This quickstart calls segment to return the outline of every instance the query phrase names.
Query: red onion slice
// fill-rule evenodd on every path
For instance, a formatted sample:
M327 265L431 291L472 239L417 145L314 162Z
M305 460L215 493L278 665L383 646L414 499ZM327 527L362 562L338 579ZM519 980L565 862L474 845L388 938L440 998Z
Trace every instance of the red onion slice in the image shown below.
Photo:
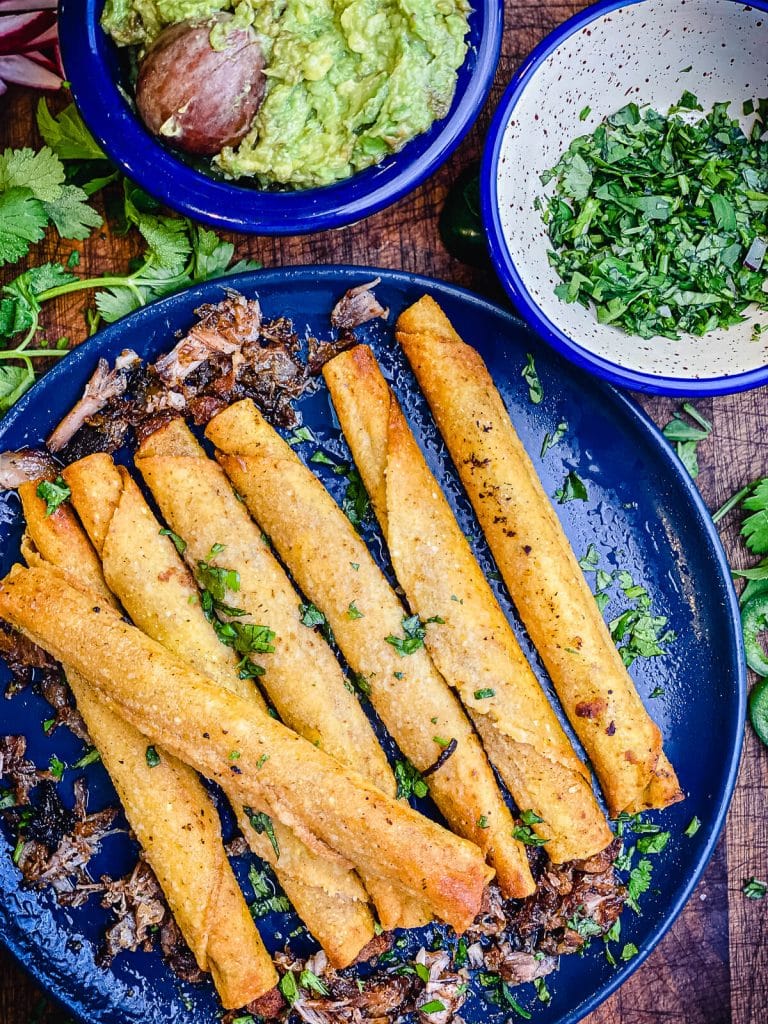
M20 55L0 56L0 79L7 83L12 83L47 90L57 90L61 87L62 79L59 75L53 73L34 61Z

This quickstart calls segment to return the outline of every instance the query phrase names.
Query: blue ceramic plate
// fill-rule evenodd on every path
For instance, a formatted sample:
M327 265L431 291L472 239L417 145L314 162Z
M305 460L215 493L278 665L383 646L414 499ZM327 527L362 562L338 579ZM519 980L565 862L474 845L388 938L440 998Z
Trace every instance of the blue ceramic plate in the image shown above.
M397 313L426 292L435 297L464 337L482 352L550 494L576 469L588 487L589 499L556 506L569 536L580 555L594 542L606 568L624 567L650 591L655 613L666 616L677 635L664 658L636 661L631 672L665 735L665 745L688 797L685 802L655 817L673 836L663 853L654 858L653 886L644 898L642 917L627 909L622 920L622 942L633 942L641 952L631 962L611 968L599 943L583 957L563 957L561 971L550 979L551 1005L538 1004L531 985L516 990L516 996L540 1024L572 1024L597 1005L635 969L669 927L698 881L721 829L734 784L743 736L745 683L737 607L720 541L695 487L661 435L631 401L559 358L516 319L480 298L454 287L404 273L345 267L280 269L228 278L227 285L259 297L266 315L291 316L300 336L309 331L328 336L330 309L344 290L381 274L377 297L392 310L386 324L377 322L360 329L360 336L374 347L426 452L486 570L493 567L486 546L413 379L391 335ZM20 889L20 875L11 862L7 832L0 837L0 936L21 962L44 986L90 1024L215 1024L217 1004L211 985L191 986L179 983L155 953L123 954L105 971L93 965L105 914L94 900L77 910L60 910L50 893ZM100 355L111 360L127 345L149 359L171 346L175 332L190 327L196 306L222 297L223 284L209 283L155 304L102 331L55 368L20 401L0 425L0 449L38 446L79 396ZM4 732L24 733L29 739L29 755L42 765L55 753L70 764L81 754L81 744L63 730L46 739L41 728L48 707L28 690L2 705ZM298 403L305 422L327 449L344 458L346 452L324 387ZM0 568L4 574L18 556L21 519L16 495L7 493L0 502ZM124 833L107 839L91 873L119 875L132 867L137 849ZM100 763L86 768L93 810L116 801ZM289 914L263 920L264 937L272 949L281 947L298 922ZM461 1012L468 1024L503 1021L506 1015L474 994ZM528 352L534 352L544 391L543 403L532 405L520 374ZM547 680L500 584L493 584L544 684ZM542 439L563 419L570 425L565 438L540 458ZM345 482L315 465L338 498ZM426 940L424 932L413 935L402 952L406 958ZM373 526L366 529L374 554L382 560L382 544ZM695 814L703 824L692 839L682 833ZM77 772L69 769L60 785L66 800ZM624 605L615 598L605 614L616 615ZM315 447L305 442L296 449L307 459ZM244 881L248 857L235 864ZM663 696L649 699L655 687L663 688Z
M107 154L130 178L173 209L218 227L260 234L296 234L322 230L357 221L397 201L418 186L447 159L471 127L490 90L499 57L503 19L503 0L473 0L469 19L468 54L459 72L453 103L446 117L434 123L429 131L410 141L400 152L346 180L325 187L298 191L264 191L199 171L161 144L146 130L129 100L130 90L117 49L98 23L105 0L60 0L59 29L63 61L74 99L86 123Z

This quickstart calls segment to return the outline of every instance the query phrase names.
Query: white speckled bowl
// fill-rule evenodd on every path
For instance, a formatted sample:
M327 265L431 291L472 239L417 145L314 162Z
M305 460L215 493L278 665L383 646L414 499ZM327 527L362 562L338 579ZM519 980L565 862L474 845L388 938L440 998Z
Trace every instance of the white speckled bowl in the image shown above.
M768 0L755 0L749 5L732 0L604 0L564 24L537 47L516 74L500 104L488 135L481 177L483 214L493 260L503 283L523 316L544 338L573 361L622 386L665 394L706 395L728 393L768 383L768 332L751 341L753 323L768 323L768 313L747 311L747 323L700 338L685 334L679 341L634 338L615 328L598 324L592 311L560 301L553 292L559 279L547 261L549 238L533 200L555 188L541 185L539 174L554 165L573 138L592 131L603 118L632 100L665 112L689 89L707 111L717 101L730 100L732 114L741 116L743 100L768 96ZM583 123L578 115L587 105L592 111Z

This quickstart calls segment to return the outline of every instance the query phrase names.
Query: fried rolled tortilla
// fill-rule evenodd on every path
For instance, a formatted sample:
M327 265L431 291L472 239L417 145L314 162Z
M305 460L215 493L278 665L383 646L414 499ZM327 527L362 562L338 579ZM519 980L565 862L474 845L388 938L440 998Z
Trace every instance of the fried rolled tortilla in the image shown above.
M94 454L64 469L64 477L71 490L71 500L101 556L107 585L119 598L135 624L169 650L224 687L255 703L266 713L266 705L252 680L241 678L237 668L240 658L235 651L219 642L200 605L198 588L169 537L164 532L129 473L105 454ZM270 862L295 909L337 969L351 964L374 935L374 924L363 887L354 872L346 866L308 849L289 829L276 822L275 832L282 854L279 864L267 835L254 832L240 805L233 808L245 837L254 853Z
M485 749L521 810L532 810L542 820L532 825L554 863L589 858L606 847L614 837L593 795L589 772L576 755L528 663L436 479L432 475L399 406L368 346L359 346L334 357L323 371L343 430L385 536L395 572L412 610L425 619L436 613L442 621L428 628L424 643L446 681L455 688L481 736Z
M426 296L399 316L395 333L427 399L517 609L551 677L562 704L596 771L612 815L666 806L683 798L673 769L663 752L661 732L648 714L623 663L551 503L480 355L461 339L435 301Z
M268 806L269 814L249 814L253 827L273 838L273 818L317 840L366 873L397 883L414 897L427 903L438 917L462 933L480 911L485 884L491 875L478 848L391 798L255 706L196 672L109 608L99 606L55 572L43 568L25 569L16 566L0 586L0 616L53 656L74 668L99 692L106 704L150 739L221 785L231 800L239 800L245 807Z
M365 677L372 703L400 748L420 772L427 771L430 793L454 831L479 845L495 868L504 895L521 897L535 890L524 847L513 837L514 823L478 739L457 700L435 668L421 642L421 630L433 627L409 621L402 604L369 554L368 549L321 483L261 416L248 399L230 407L212 419L206 432L217 448L217 458L307 597L326 615L341 650L354 671Z
M258 933L223 848L218 813L193 769L160 749L160 763L151 767L147 760L147 738L103 704L85 678L64 660L65 671L90 736L112 780L133 831L157 877L172 912L201 969L210 971L224 1007L236 1009L272 989L278 980L274 967ZM21 549L29 565L50 566L89 592L91 609L114 608L114 599L106 586L97 557L68 505L62 505L49 517L45 503L36 495L36 482L21 484L19 491L26 519L26 535Z
M300 597L218 465L207 457L184 422L177 418L146 439L136 454L136 462L168 523L185 542L184 558L200 573L200 565L215 566L214 572L235 574L236 590L227 589L223 603L246 614L236 616L231 628L240 630L245 622L265 626L275 634L265 646L274 648L249 655L249 662L258 662L259 679L284 723L347 766L360 772L388 795L395 797L396 785L392 771L356 696L348 689L338 661L323 638L301 623ZM391 886L374 877L363 877L384 928L410 927L427 922L429 914Z

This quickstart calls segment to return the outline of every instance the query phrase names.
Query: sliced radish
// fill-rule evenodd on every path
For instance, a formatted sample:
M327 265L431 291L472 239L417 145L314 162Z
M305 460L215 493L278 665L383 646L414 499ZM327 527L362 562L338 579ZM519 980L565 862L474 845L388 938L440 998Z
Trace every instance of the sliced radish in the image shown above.
M22 55L0 56L0 80L39 89L52 90L58 90L62 83L62 78L58 75L51 72L42 66Z
M23 56L39 65L53 73L58 74L58 68L55 62L49 57L39 51L26 51Z
M30 11L51 10L55 10L57 6L57 0L0 0L0 15Z
M16 53L27 43L47 32L56 16L49 12L38 11L33 13L9 15L0 17L0 54L9 54Z
M58 35L57 26L54 22L49 28L40 35L31 40L27 45L31 48L38 50L58 42Z

